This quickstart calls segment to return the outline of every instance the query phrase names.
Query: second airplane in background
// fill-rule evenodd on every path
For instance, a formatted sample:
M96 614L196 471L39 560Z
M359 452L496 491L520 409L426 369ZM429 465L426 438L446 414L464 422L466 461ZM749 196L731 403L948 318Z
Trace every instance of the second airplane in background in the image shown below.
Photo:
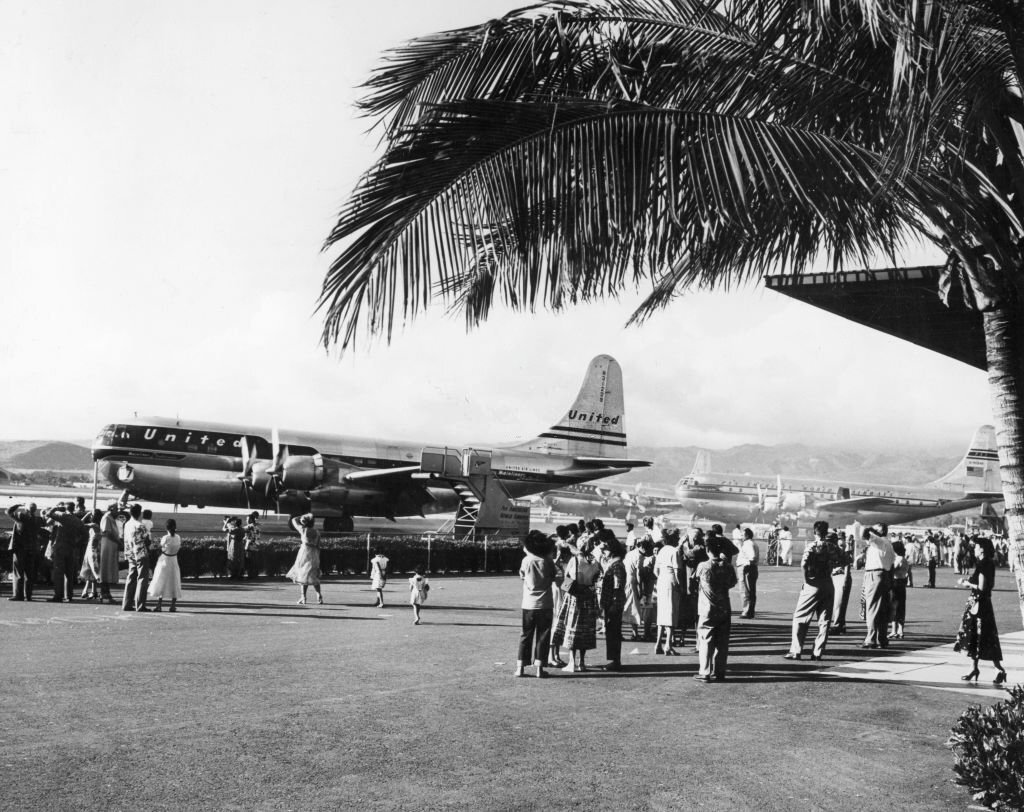
M992 426L982 426L977 430L963 459L949 474L933 482L917 486L826 481L800 477L760 476L712 473L708 452L699 453L692 472L677 483L676 492L682 510L696 516L723 522L769 522L775 519L810 521L824 519L835 525L855 522L900 524L981 507L984 511L1003 501L995 432Z

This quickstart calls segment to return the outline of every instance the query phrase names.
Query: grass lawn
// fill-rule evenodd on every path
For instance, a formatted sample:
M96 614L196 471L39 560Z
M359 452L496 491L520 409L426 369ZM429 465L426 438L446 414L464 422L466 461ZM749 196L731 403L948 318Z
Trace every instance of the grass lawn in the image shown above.
M952 754L943 746L952 722L975 697L911 685L816 677L820 663L784 661L799 570L763 568L757 619L734 621L729 682L705 685L691 680L696 664L691 637L681 658L654 657L651 644L624 644L624 673L553 674L547 681L511 677L520 622L518 577L435 577L422 627L412 625L403 576L390 581L386 609L372 608L373 595L364 579L325 581L326 606L296 606L297 586L279 581L187 582L180 612L143 615L90 604L8 603L0 605L3 809L242 809L246 810L535 809L967 809L969 793L952 783ZM937 590L909 590L907 639L893 645L897 652L951 642L965 597L950 570L942 569ZM871 654L858 648L864 625L856 620L857 574L850 635L833 640L824 665L863 660ZM1005 632L1021 628L1010 576L997 575L996 614ZM603 663L603 639L590 660Z

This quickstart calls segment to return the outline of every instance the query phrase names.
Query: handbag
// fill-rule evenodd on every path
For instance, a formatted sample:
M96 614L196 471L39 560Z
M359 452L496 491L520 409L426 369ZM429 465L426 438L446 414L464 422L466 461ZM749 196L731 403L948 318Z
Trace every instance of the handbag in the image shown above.
M54 556L54 543L52 539L48 543L44 552L44 558L47 560L52 561Z
M576 598L583 596L586 592L586 587L583 586L570 577L566 577L559 588L564 592Z

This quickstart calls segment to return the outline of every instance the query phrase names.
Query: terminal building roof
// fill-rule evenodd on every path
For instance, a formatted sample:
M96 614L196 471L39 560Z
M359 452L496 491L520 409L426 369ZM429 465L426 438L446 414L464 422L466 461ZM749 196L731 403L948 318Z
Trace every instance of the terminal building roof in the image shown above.
M957 301L947 307L938 297L938 283L942 266L919 266L915 267L799 275L778 275L764 277L768 288L803 302L950 357L982 370L987 369L982 315Z

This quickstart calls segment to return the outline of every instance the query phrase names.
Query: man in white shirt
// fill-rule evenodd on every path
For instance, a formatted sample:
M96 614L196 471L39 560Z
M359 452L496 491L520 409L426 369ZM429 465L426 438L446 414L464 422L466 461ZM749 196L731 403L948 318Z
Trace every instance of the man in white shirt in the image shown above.
M865 565L863 587L865 603L867 634L861 648L887 648L887 638L892 580L892 572L895 561L895 554L887 535L887 525L880 523L865 531Z
M739 552L737 556L737 565L740 570L740 581L742 585L742 610L739 617L749 619L754 617L756 602L756 588L760 555L759 549L754 538L753 532L749 527L742 531L742 537L739 543Z
M780 549L779 554L781 563L786 566L791 566L793 562L792 547L793 549L793 537L789 527L784 525L779 537Z

